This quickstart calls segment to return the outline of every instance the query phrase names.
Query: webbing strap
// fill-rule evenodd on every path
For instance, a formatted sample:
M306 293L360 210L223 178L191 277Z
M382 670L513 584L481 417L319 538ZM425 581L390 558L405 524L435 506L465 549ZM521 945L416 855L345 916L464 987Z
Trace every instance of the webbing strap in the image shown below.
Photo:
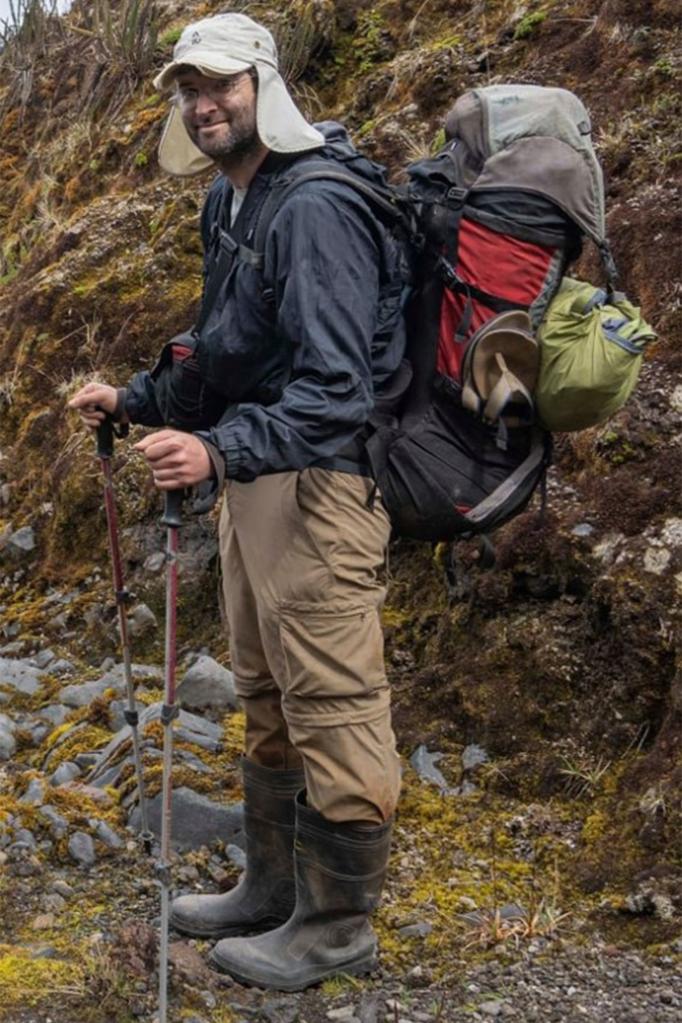
M546 459L546 448L543 433L539 430L534 430L529 454L523 462L486 498L465 514L464 518L473 524L478 524L485 521L487 517L508 500L525 479L540 467Z
M529 311L530 305L509 300L499 296L493 295L460 278L453 266L447 259L441 258L438 265L441 275L446 287L454 293L466 295L469 300L475 299L481 302L489 308L497 312L516 311Z
M268 227L277 212L291 193L303 183L315 180L329 180L343 182L362 195L410 235L415 234L415 224L397 204L396 197L390 190L382 190L363 181L356 175L328 168L323 164L317 168L291 178L284 178L274 186L267 200L259 212L254 233L254 249L258 252L262 252Z

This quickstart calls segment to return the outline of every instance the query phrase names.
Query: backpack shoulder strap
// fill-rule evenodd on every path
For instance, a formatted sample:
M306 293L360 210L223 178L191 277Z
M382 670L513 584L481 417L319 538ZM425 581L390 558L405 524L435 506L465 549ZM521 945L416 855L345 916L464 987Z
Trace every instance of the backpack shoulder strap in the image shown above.
M410 234L415 230L412 220L406 208L407 204L397 190L372 185L351 172L329 166L328 161L320 160L303 162L298 169L288 168L295 173L286 174L274 182L269 194L257 215L255 227L253 231L253 252L262 258L268 229L277 214L291 194L303 184L314 180L328 180L341 182L347 184L366 199L378 214L383 216L393 226Z

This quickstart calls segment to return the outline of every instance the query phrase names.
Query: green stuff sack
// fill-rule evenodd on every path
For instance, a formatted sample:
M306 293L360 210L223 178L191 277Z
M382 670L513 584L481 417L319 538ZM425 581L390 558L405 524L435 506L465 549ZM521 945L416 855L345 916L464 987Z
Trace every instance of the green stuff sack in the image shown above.
M657 336L640 315L640 310L618 292L609 303L606 291L569 277L564 277L557 293L551 302L538 332L540 348L540 370L535 395L538 416L543 426L552 431L574 431L597 425L605 421L625 403L634 388L641 366L644 347Z

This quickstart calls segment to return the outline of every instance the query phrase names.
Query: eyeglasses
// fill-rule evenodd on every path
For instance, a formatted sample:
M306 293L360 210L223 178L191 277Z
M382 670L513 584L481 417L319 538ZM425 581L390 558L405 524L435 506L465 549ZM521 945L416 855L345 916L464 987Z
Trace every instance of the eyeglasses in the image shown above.
M250 72L244 71L228 78L211 80L199 88L195 86L178 86L175 95L176 102L183 106L188 107L196 104L200 95L205 94L215 101L219 101L236 92L245 76L251 77Z

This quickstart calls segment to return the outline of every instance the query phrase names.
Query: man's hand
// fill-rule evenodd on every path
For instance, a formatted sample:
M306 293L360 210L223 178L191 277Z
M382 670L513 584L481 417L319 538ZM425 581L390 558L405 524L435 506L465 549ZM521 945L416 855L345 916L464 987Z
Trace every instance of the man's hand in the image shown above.
M172 490L192 486L210 478L213 474L212 464L205 445L194 435L170 429L163 429L146 437L141 441L134 445L134 449L141 452L145 457L152 470L155 486L161 490Z
M96 429L105 419L107 414L113 415L116 409L118 401L118 392L116 388L103 383L92 382L80 389L68 402L69 407L77 410L83 422L88 426Z

